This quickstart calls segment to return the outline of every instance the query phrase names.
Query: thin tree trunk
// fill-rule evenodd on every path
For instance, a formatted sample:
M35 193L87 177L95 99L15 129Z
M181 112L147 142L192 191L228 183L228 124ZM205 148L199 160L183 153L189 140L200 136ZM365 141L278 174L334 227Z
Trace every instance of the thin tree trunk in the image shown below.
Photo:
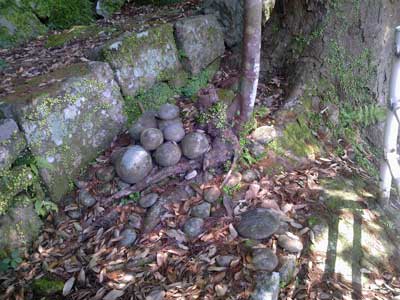
M244 31L243 38L243 42L241 79L239 100L240 104L240 121L241 125L245 124L252 117L257 90L259 76L260 66L261 33L262 23L262 14L263 4L262 0L245 0Z

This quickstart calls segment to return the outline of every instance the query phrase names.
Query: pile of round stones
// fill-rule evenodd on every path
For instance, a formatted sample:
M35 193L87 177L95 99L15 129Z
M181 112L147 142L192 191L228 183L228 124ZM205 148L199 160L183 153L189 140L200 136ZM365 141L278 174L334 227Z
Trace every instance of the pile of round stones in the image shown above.
M185 134L182 121L179 116L180 112L178 106L171 104L163 104L157 112L145 112L129 130L130 135L137 144L128 147L114 154L113 160L117 174L125 183L134 184L140 182L149 174L153 167L153 160L161 167L168 167L176 165L180 160L182 155L189 159L196 159L200 157L209 150L210 145L206 135L200 132L193 132Z

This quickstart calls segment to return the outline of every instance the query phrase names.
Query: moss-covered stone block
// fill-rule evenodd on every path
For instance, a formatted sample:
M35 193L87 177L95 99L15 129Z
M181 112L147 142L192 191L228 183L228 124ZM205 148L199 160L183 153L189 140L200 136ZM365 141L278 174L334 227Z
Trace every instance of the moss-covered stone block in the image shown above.
M0 119L0 174L5 170L9 168L21 152L26 146L25 140L16 123L13 119Z
M0 1L0 48L7 48L18 45L46 32L46 28L40 21L33 12L18 4L14 1Z
M39 234L42 223L41 219L39 218L34 209L32 203L28 204L20 204L10 208L9 212L7 214L0 217L0 250L11 251L18 248L21 252L25 249L29 247L32 242L36 239Z
M105 18L112 16L112 14L120 10L123 5L125 2L125 0L98 0L96 4L96 13L101 16Z
M125 33L120 37L106 45L102 51L102 55L105 61L109 62L115 72L116 78L125 96L134 96L141 91L146 90L153 86L157 82L170 80L175 77L175 72L181 69L178 53L173 34L173 28L171 24L166 24L161 26L152 28L146 31L135 33Z
M47 163L42 163L38 166L40 174L54 201L59 201L63 195L70 190L72 181L86 164L95 158L98 154L109 146L112 140L123 128L126 119L123 113L123 100L111 69L108 64L101 62L90 62L70 66L35 79L17 88L17 92L6 100L14 104L14 109L32 154Z
M180 55L185 69L193 74L198 74L206 67L219 57L223 55L225 50L223 32L215 16L213 15L203 15L186 18L178 21L175 25L175 35Z

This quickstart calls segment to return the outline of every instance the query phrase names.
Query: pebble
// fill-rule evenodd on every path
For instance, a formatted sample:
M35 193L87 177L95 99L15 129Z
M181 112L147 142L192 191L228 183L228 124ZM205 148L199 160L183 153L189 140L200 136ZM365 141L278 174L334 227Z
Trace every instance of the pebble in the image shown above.
M165 167L172 166L178 163L181 158L182 154L182 153L179 147L176 143L170 142L166 142L156 149L155 154L154 152L154 157L158 165Z
M175 119L179 117L179 107L176 106L176 105L168 103L166 103L161 106L158 111L158 117L163 120L170 120Z
M204 191L204 200L210 203L214 203L220 198L221 194L221 192L219 188L214 186L209 188Z
M303 227L301 224L293 221L291 221L290 224L293 228L300 229L304 228Z
M79 195L79 203L88 208L92 207L97 202L95 198L86 190L80 190Z
M250 145L249 150L252 155L257 158L260 157L262 157L265 153L265 146L264 146L261 144L256 142L252 142Z
M184 225L183 232L190 238L195 238L199 236L203 231L203 229L204 221L200 218L189 218Z
M113 190L113 185L109 182L105 182L107 183L100 184L97 186L96 191L100 194L107 196L112 194Z
M275 234L282 235L280 234L284 234L289 230L289 226L288 223L281 220L280 225L278 229L275 233Z
M145 195L141 197L139 201L139 205L143 208L148 208L154 205L158 199L159 197L159 195L155 193L152 193Z
M228 287L227 285L223 284L220 283L215 286L215 291L218 297L223 297L227 293Z
M124 247L128 247L132 245L135 241L137 237L136 231L132 229L125 229L121 234L122 239L119 241L120 245Z
M188 134L187 134L182 141L181 145L183 154L189 159L195 159L201 156L206 152L207 152L210 146L210 145L207 138L205 134L198 132L193 132Z
M274 252L270 249L266 248L257 248L253 250L253 258L252 262L256 270L271 272L272 271L278 266L278 259Z
M130 187L130 184L123 181L119 179L118 178L117 184L120 190L121 188L121 190L129 187Z
M76 210L71 210L67 211L67 215L72 219L77 220L81 219L82 215L81 211L78 209L74 209Z
M104 182L108 182L112 181L115 176L115 170L113 166L107 166L105 167L99 168L96 172L96 176L99 180Z
M143 231L144 233L148 233L152 231L159 223L161 220L161 215L164 213L165 209L163 205L164 205L164 201L162 198L154 204L147 212L145 218L143 222Z
M196 170L194 170L186 174L185 179L185 180L189 180L194 179L197 175L198 174Z
M296 270L296 257L292 255L288 255L288 256L281 257L281 266L279 270L281 281L283 287L287 286L292 280L295 276Z
M249 169L244 172L242 177L244 182L249 183L251 183L256 180L258 179L257 173L253 170Z
M288 235L284 234L285 235L280 235L278 238L278 245L289 252L294 253L298 253L302 251L303 247L303 246L302 242L298 239L292 238L294 237L289 237Z
M128 226L134 229L140 229L142 225L142 217L140 215L133 213L128 216Z
M256 239L265 239L269 237L277 231L280 225L280 221L279 217L268 209L260 208L255 208L248 211L242 214L240 222L235 226L236 230L241 236L245 238Z
M216 257L216 262L218 266L223 267L230 267L231 263L236 259L236 257L232 255L220 255Z
M163 134L159 129L155 128L146 128L141 134L140 138L140 142L144 149L148 151L152 151L158 148L163 143L164 139Z
M163 132L165 140L170 141L179 142L183 139L185 135L185 131L182 125L177 123L176 123L166 126L163 130Z
M192 216L200 218L206 218L210 216L211 208L211 204L207 202L203 202L203 203L197 205L192 208L191 213Z
M163 300L165 297L165 292L163 291L152 291L151 293L146 296L145 300Z

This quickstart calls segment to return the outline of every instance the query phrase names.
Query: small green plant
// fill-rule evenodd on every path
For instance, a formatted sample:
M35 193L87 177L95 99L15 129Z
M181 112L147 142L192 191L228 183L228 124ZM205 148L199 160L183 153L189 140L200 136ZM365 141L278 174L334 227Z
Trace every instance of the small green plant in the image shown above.
M2 259L0 262L0 270L1 272L5 272L9 270L10 268L12 269L16 269L22 261L18 250L13 250L15 251L12 251L10 256Z
M205 112L204 113L200 113L197 119L197 122L201 124L206 124L210 122L214 122L212 123L219 129L224 129L228 125L226 112L227 110L227 105L223 102L218 102L214 104Z
M123 198L121 199L120 204L124 206L125 205L127 205L131 203L135 203L135 202L139 201L140 197L140 192L136 192L131 194L126 198Z
M231 160L228 160L224 163L223 168L225 172L229 172L230 168L231 168L232 164Z
M233 196L235 192L239 191L241 187L240 183L237 184L232 186L225 185L222 190L223 190L223 193L231 197Z
M260 106L256 108L255 109L254 114L256 118L265 118L270 112L269 108L264 106Z
M50 212L55 211L53 212L58 212L58 207L55 203L48 200L37 198L36 200L35 198L34 206L36 213L41 217L46 217Z

